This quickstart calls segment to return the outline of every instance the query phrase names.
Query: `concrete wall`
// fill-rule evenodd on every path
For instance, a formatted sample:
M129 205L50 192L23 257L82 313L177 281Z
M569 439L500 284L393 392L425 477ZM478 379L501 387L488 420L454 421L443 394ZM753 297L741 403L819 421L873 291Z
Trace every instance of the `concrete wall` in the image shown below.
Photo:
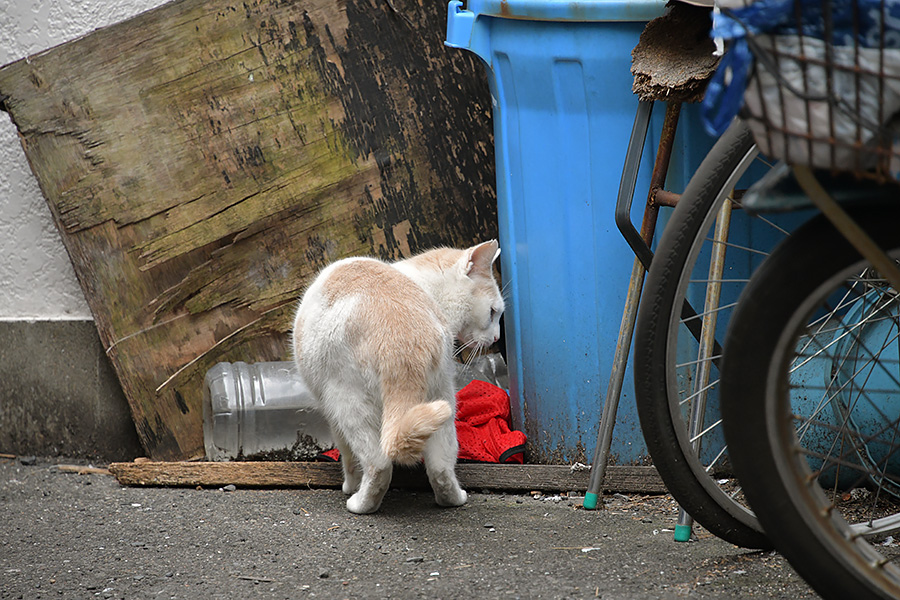
M6 113L0 113L0 306L0 451L22 454L59 454L125 460L141 453L122 392L100 344L88 308L43 196L28 166L15 129ZM0 66L68 41L162 4L164 0L0 0Z

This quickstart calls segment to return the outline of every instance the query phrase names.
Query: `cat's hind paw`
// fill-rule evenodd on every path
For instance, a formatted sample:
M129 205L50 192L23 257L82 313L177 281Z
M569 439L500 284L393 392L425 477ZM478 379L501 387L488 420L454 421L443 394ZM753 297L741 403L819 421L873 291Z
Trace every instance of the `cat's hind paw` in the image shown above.
M342 486L342 490L345 495L353 495L359 490L360 484L359 480L354 481L350 479L344 479Z

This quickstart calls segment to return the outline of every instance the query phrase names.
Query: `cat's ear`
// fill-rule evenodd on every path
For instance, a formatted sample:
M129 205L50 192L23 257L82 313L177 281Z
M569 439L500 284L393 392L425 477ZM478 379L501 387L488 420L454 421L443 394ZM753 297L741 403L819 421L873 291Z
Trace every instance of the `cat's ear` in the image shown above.
M467 250L465 271L468 276L475 276L492 277L492 266L500 254L499 243L495 240L490 240Z

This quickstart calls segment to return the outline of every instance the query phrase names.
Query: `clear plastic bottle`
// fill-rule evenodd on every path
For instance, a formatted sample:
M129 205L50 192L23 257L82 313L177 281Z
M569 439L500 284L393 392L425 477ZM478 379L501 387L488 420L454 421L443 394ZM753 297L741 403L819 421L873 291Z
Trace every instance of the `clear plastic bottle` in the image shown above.
M207 458L213 461L240 460L310 460L333 445L330 428L319 411L311 394L291 362L223 363L216 365L207 372L204 385L203 416L204 442Z

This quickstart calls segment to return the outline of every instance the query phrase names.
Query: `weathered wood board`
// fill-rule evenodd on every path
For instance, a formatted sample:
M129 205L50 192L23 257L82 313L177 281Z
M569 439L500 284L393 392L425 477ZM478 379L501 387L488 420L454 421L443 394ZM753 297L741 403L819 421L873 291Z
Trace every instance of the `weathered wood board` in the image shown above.
M232 484L242 487L315 487L336 488L341 486L343 478L340 465L336 463L294 462L141 462L137 463L113 463L108 468L121 484L136 486L221 486ZM582 491L588 488L589 470L575 470L563 465L458 464L456 470L461 486L469 490L560 491ZM666 493L666 489L654 467L638 466L611 466L607 469L603 491L639 493ZM392 487L428 489L428 482L424 470L395 467Z
M203 375L215 362L285 360L295 302L312 275L323 265L342 256L368 254L394 259L440 244L465 245L497 234L489 96L484 71L468 54L443 47L447 3L406 0L181 0L0 69L0 104L18 127L22 144L61 233L106 348L128 398L141 441L153 459L184 459L202 454L201 401Z

